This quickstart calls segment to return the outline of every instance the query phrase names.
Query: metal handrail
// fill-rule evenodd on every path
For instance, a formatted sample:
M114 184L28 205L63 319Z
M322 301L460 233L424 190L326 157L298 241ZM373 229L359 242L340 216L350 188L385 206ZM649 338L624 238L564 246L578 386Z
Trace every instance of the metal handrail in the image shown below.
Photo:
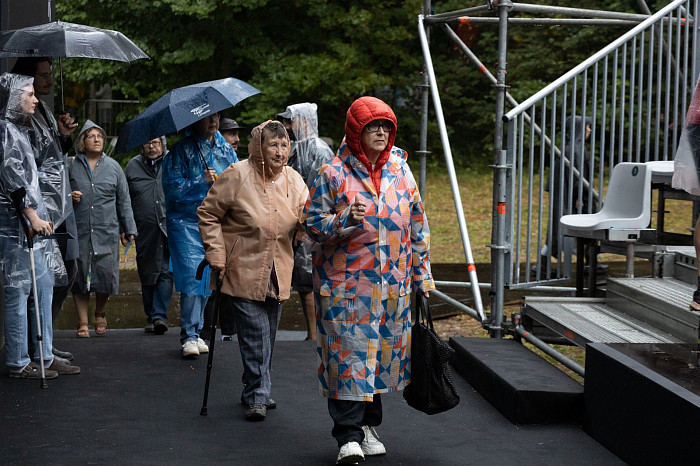
M504 122L509 122L527 110L542 99L548 96L561 87L561 86L591 67L642 32L649 28L661 18L675 9L688 0L675 0L666 6L596 53L554 81L510 111L506 113L503 117Z

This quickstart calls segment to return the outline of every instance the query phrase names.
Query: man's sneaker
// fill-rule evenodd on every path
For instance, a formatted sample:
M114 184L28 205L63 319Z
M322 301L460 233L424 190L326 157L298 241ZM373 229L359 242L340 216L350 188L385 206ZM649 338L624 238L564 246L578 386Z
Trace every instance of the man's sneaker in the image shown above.
M185 342L182 346L182 353L184 358L188 358L193 359L197 357L200 353L198 346L198 342L193 340Z
M147 333L154 333L154 327L153 323L147 323L147 324L144 328L144 332Z
M34 362L31 362L20 371L18 372L9 371L9 378L31 379L35 379L37 380L41 379L41 370L39 365ZM45 369L45 379L54 379L58 377L58 372L53 370Z
M361 446L356 442L348 442L340 448L336 462L336 464L357 464L361 461L364 461L364 456Z
M221 341L231 341L233 340L233 336L231 335L222 335L221 337Z
M163 335L168 329L167 324L161 319L156 319L153 323L153 333L156 335Z
M690 304L689 309L694 312L700 312L700 303L699 303L694 299Z
M70 352L58 350L58 349L52 346L52 352L54 355L67 360L71 362L74 358L74 356Z
M369 456L386 454L385 446L378 440L375 429L366 425L362 427L365 437L361 444L361 447L363 454Z
M204 354L209 352L209 348L203 339L199 338L198 339L197 343L199 354Z
M78 366L74 366L69 364L65 364L65 363L61 361L61 358L54 357L53 363L49 366L48 370L56 371L60 375L76 375L80 373L80 369Z
M245 416L246 420L251 421L263 421L266 417L266 404L250 404Z

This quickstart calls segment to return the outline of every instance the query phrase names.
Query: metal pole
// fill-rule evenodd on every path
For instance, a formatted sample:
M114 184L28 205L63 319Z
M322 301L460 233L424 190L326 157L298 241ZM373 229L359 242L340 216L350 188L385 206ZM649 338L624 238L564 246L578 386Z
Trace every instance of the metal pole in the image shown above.
M489 328L491 338L502 338L502 330L505 276L505 264L506 250L510 246L505 244L506 234L506 170L506 152L503 148L503 139L506 85L508 14L513 2L509 0L503 0L498 5L499 22L497 71L495 120L493 208L492 217L493 221L491 245L492 275L492 281L493 287L490 293L491 299L491 318Z
M625 13L609 11L595 10L564 7L516 3L509 2L514 12L537 13L563 15L588 18L616 19L636 21L643 21L649 18L648 15Z
M424 204L426 200L425 189L426 182L427 160L428 151L427 150L427 132L429 104L429 89L428 76L425 65L423 67L421 87L421 111L419 140L419 149L418 153L420 166L419 179L419 191ZM431 0L425 0L423 11L424 15L429 15L431 10ZM425 29L426 39L429 46L430 36L430 24L424 24Z
M552 348L544 342L527 331L519 324L516 328L517 334L533 345L571 370L581 376L585 378L585 368Z
M640 23L643 19L637 20L601 19L565 18L508 18L509 25L541 26L545 25L550 26L566 25L573 26L612 26L616 27L623 26L634 26ZM456 23L469 24L497 24L500 18L490 17L460 17L446 22L443 24L452 24Z
M462 16L467 16L471 14L484 13L488 13L490 9L487 4L481 6L475 7L459 10L438 14L432 15L425 17L425 22L430 23L435 23L447 21L458 18Z
M431 57L423 24L423 15L419 15L418 20L418 29L426 70L428 74L433 103L440 132L441 139L453 197L465 255L467 261L468 273L472 287L476 309L482 323L484 319L483 308L472 252L457 180L445 122Z

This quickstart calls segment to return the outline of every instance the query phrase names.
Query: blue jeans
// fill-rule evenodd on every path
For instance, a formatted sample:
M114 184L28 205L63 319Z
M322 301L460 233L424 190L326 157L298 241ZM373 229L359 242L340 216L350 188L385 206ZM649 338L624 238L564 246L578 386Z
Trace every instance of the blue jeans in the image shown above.
M152 324L157 318L167 323L167 313L172 295L173 291L173 278L171 272L164 272L159 274L157 281L154 285L142 285L142 298L144 310L147 317L147 323Z
M268 298L264 301L251 301L222 294L220 306L230 306L233 310L233 314L237 331L240 352L244 369L242 379L244 386L240 401L245 404L268 404L271 390L271 380L270 371L275 340L282 307L281 303L274 299Z
M5 287L5 316L4 329L6 344L6 365L12 370L23 369L31 360L28 354L28 321L31 331L31 335L34 346L34 359L39 362L41 355L37 338L37 330L31 279L16 283L11 283ZM53 275L47 271L45 261L43 249L34 250L35 266L37 281L37 291L39 306L44 362L48 364L53 360L52 343L53 332L51 307L53 294ZM26 263L29 264L29 258L26 254ZM28 317L28 299L30 304Z
M208 297L200 295L191 295L180 292L180 315L181 325L180 340L182 344L188 341L198 341L204 320L204 310Z

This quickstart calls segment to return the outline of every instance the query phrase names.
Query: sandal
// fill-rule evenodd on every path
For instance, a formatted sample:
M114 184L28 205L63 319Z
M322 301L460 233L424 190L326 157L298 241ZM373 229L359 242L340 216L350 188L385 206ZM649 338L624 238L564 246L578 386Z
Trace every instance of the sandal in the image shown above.
M78 338L88 338L90 337L89 330L89 323L87 322L79 322L78 327L76 334L77 339Z
M99 313L95 311L95 333L98 335L103 335L106 333L107 329L107 324L106 320L101 321L97 321L98 317L99 318L105 319L105 313L104 311Z

